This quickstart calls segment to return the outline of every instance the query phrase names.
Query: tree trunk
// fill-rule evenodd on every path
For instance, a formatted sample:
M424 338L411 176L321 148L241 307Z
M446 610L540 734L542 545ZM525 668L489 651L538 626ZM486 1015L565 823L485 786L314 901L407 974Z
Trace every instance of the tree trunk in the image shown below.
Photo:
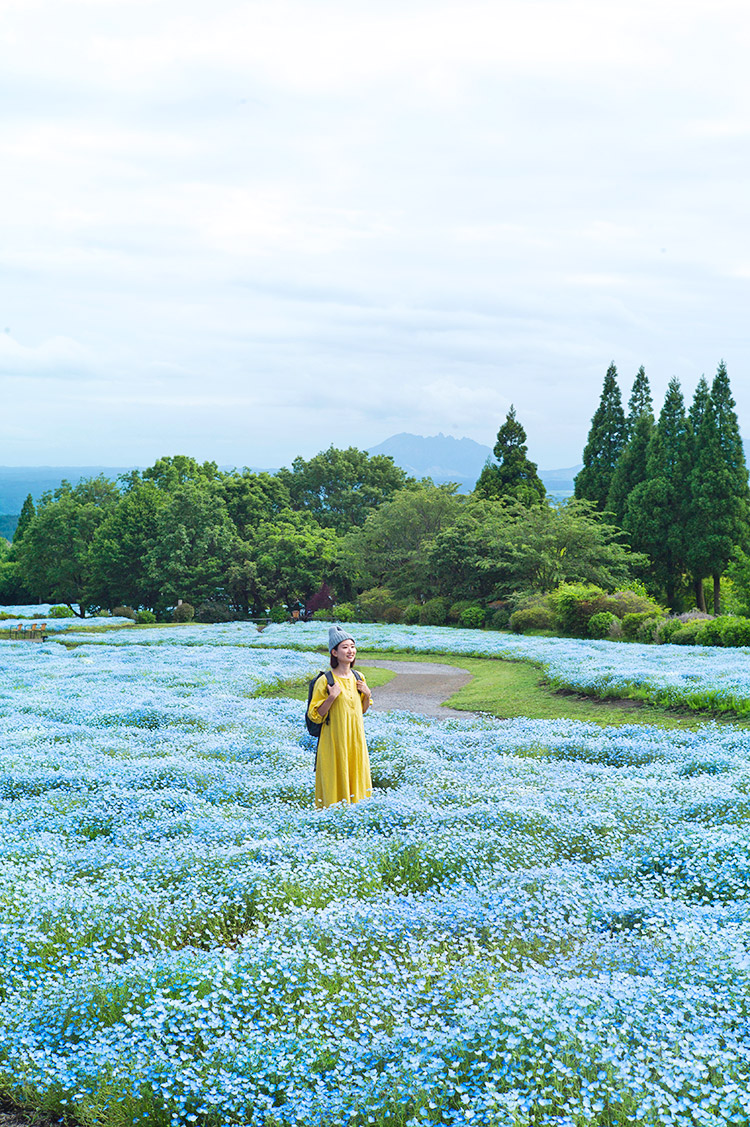
M694 580L694 592L697 609L706 614L706 607L704 586L702 577L696 577Z
M721 612L720 601L720 574L713 574L713 593L714 615L718 616Z

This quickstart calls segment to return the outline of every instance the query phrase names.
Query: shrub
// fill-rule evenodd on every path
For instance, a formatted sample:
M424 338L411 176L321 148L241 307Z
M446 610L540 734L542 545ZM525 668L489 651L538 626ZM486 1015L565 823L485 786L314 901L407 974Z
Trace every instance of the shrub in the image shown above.
M705 644L703 638L705 631L706 623L700 620L695 619L681 624L675 629L670 632L669 640L672 644L683 645L696 645Z
M510 616L514 609L520 609L521 604L514 608L510 601L503 601L492 604L489 613L488 625L494 629L505 629L509 626Z
M311 618L314 621L319 621L332 622L334 619L334 613L332 610L323 608L316 610L312 613Z
M352 602L336 604L334 611L330 612L332 616L331 621L334 619L339 622L351 622L356 620L356 607Z
M746 618L728 615L722 615L702 623L702 629L699 644L735 647L742 647L750 645L750 620Z
M400 623L403 619L403 606L397 604L393 604L390 606L386 607L382 613L382 619L384 622L393 624Z
M554 625L554 616L550 607L542 600L517 609L510 617L509 623L512 630L517 633L524 634L532 631L547 630L552 630Z
M113 609L112 614L116 617L124 617L136 621L137 617L136 611L131 606L118 606Z
M581 584L564 584L551 594L550 600L555 611L556 625L561 633L579 637L588 636L588 623L593 616L608 612L620 619L632 614L647 613L651 616L662 615L666 613L654 600L640 590L622 589L609 594L597 585Z
M475 605L471 605L462 610L459 617L460 626L468 628L477 629L484 626L486 618L486 612L481 606Z
M230 608L227 604L213 600L207 600L198 607L195 614L195 618L196 622L213 624L234 621L245 616L238 614Z
M361 621L382 621L386 610L394 604L395 600L391 590L384 587L375 587L362 592L358 598L358 603Z
M51 607L46 617L53 619L57 619L72 618L76 616L69 606L60 605Z
M493 630L507 630L510 620L510 612L508 608L499 608L492 612L487 623L488 627Z
M269 618L272 623L283 623L289 620L289 614L286 608L279 605L276 605L270 609ZM227 618L220 621L228 621L231 619Z
M647 617L638 625L634 641L641 643L651 644L657 641L656 635L657 629L663 620L661 617L652 616L654 617Z
M592 615L588 622L587 630L589 637L593 638L602 639L609 637L612 629L615 623L619 624L619 620L615 614L610 611L603 611Z
M448 623L455 624L459 623L461 614L464 610L472 606L476 605L474 601L469 599L465 599L453 603L449 608L447 614L447 619Z
M447 603L445 599L437 597L427 601L420 608L419 622L421 625L434 626L445 625L447 618Z
M644 592L628 589L619 589L612 594L606 597L607 608L619 618L622 619L629 614L648 613L652 615L663 615L667 612L654 600Z
M687 623L696 622L707 623L712 617L697 610L692 610L682 614L668 617L661 620L656 628L654 636L656 642L660 644L667 644L672 643L674 638ZM692 644L690 641L682 644Z
M142 609L137 612L136 617L136 622L139 624L151 624L156 623L157 619L155 613L146 609Z
M184 623L192 621L195 616L195 608L190 604L186 602L182 602L173 609L171 617L173 622Z
M405 624L414 625L420 623L421 605L415 603L413 604L409 604L404 608L403 615L403 620Z
M643 639L640 635L641 627L647 623L651 623L653 627L660 620L660 616L655 615L652 611L648 611L638 612L630 612L625 614L622 620L622 626L623 636L627 641L644 640L652 640L653 628L648 639Z
M587 636L589 619L596 613L610 609L607 605L608 599L602 588L588 584L563 584L550 594L550 601L555 617L555 624L561 633L581 637Z

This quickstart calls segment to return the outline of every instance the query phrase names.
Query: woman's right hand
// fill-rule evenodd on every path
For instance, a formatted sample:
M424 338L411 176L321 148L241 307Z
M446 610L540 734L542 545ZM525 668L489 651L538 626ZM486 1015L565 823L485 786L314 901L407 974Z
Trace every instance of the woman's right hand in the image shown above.
M333 686L328 685L328 695L331 700L335 700L342 692L342 687L340 683L335 680Z

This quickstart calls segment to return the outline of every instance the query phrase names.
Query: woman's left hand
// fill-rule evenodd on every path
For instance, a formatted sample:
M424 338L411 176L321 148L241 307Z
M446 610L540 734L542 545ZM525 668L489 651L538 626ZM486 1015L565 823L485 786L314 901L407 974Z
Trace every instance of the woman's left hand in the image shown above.
M361 680L358 685L358 689L360 693L367 702L370 703L372 699L372 693L370 689L364 681L365 680Z

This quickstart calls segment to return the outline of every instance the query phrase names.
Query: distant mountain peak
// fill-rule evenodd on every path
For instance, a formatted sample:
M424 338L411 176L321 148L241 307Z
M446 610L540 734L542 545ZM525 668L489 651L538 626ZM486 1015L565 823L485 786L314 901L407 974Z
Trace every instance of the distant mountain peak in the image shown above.
M375 455L388 455L408 474L417 478L429 477L437 483L454 482L459 485L461 492L471 492L488 458L493 458L493 450L467 437L458 438L441 433L428 437L402 432L369 449L368 453ZM567 469L538 471L550 494L564 496L573 492L573 477L581 467L577 466Z

